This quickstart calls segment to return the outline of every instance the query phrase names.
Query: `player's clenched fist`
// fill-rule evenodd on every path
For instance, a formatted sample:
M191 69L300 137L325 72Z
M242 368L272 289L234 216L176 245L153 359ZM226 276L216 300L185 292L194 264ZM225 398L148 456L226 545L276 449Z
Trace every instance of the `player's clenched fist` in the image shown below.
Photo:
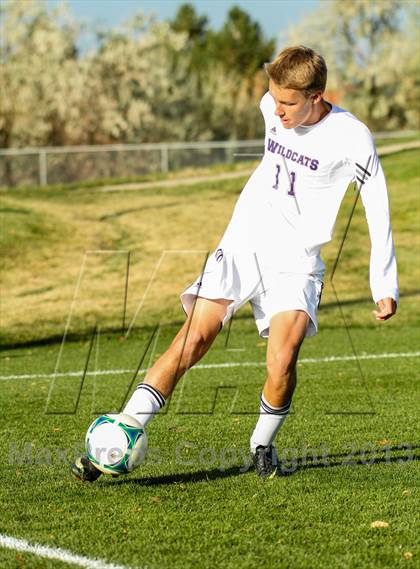
M392 298L386 298L377 302L378 310L373 310L373 314L377 320L387 320L395 314L397 309L397 305L396 301Z

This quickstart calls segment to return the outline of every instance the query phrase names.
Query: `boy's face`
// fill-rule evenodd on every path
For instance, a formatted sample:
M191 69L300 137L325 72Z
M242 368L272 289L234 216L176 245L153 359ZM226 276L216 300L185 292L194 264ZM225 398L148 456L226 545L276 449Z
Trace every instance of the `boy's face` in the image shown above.
M315 104L322 100L321 93L311 95L307 98L302 92L292 89L288 89L280 86L271 79L269 81L269 90L270 94L273 98L276 105L276 109L275 113L281 120L284 127L288 129L295 128L301 125L310 124L314 124L318 115L315 109Z

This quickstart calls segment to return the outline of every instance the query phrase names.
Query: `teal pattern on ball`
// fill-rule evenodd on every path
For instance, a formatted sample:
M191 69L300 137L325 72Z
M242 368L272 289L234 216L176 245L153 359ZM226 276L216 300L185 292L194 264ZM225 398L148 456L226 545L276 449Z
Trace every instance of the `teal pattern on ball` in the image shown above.
M145 432L143 428L139 429L139 428L129 426L122 422L118 422L113 418L108 415L102 415L93 422L88 431L86 438L86 451L89 459L94 465L105 467L109 473L124 474L129 472L128 465L131 453L139 439L143 436ZM121 458L116 464L103 464L90 452L88 442L88 436L98 427L105 423L115 423L122 429L127 441L127 450Z

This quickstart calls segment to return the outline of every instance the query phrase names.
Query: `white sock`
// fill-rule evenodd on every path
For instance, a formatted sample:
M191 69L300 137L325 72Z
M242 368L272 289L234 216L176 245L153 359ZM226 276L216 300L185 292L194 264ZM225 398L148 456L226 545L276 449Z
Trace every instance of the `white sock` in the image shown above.
M123 412L134 417L145 427L160 409L164 406L166 401L160 391L150 385L141 382L137 387L124 409Z
M250 440L250 445L251 451L253 454L258 446L268 446L272 444L278 431L284 422L290 409L291 401L281 407L273 407L267 402L263 395L261 395L260 402L260 415L253 433Z

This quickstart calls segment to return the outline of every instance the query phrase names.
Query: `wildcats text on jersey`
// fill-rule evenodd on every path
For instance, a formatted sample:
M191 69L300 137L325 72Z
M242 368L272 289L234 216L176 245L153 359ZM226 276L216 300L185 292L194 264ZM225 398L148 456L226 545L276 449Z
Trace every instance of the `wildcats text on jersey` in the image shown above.
M310 157L308 157L290 149L283 146L279 143L275 141L268 137L267 146L267 150L274 154L278 154L283 156L284 158L289 159L296 163L309 168L312 170L317 170L319 165L319 161Z

